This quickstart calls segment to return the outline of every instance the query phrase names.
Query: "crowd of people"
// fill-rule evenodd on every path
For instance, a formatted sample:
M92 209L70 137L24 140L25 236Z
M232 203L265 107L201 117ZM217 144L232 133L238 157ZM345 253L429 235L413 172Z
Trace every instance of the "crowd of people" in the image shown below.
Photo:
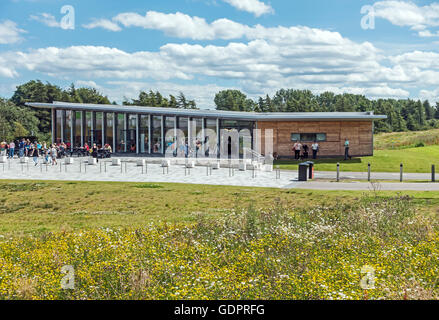
M0 143L0 156L7 156L8 159L12 159L16 156L19 158L28 157L32 158L36 166L41 157L47 164L57 165L57 159L63 158L71 154L70 143L59 142L61 143L48 144L45 142L32 141L24 138L18 141L12 141L8 142L4 141ZM91 149L87 144L80 149L84 149L84 155L90 154L92 156L97 158L98 154L98 149L95 143ZM111 145L105 145L104 150L105 150L111 153Z
M303 159L308 159L309 157L309 146L305 144L303 146L300 141L298 141L293 145L292 149L294 153L295 157L296 160ZM312 157L313 159L317 159L317 155L319 150L319 144L315 140L311 147L312 153Z

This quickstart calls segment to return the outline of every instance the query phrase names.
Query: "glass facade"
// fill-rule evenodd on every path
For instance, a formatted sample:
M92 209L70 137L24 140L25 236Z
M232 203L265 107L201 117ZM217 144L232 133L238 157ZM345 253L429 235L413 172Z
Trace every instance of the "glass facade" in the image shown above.
M137 115L132 114L128 114L128 127L126 133L126 138L127 152L134 153L136 153L137 143L136 139L137 121Z
M162 117L160 116L153 116L152 119L152 136L153 134L152 141L152 153L159 154L157 153L162 153L161 149L162 145L162 125L161 120L162 122Z
M125 135L125 115L123 114L116 114L116 123L115 121L116 127L116 146L115 151L121 153L126 152L126 147L125 140L126 142Z
M164 121L165 125L165 149L169 151L170 150L175 151L175 146L174 144L176 140L177 133L175 130L175 117L170 117L166 116Z
M95 142L98 148L102 148L103 144L103 113L101 112L95 112L94 123L94 130L93 134L94 140L94 144Z
M196 118L142 114L130 114L94 111L55 110L53 130L55 144L65 142L69 147L78 148L87 143L91 148L95 142L99 149L109 144L114 152L119 153L163 154L171 149L176 156L205 156L213 158L218 156L219 147L217 124L219 124L219 129L234 130L239 131L239 149L241 156L245 148L252 148L252 139L255 123L250 121L228 120L219 120L212 118ZM320 141L326 140L324 134L313 134L314 138ZM292 134L292 139L296 138L297 134ZM187 143L190 148L185 148Z
M56 110L56 114L55 118L56 122L55 127L55 138L54 140L56 144L58 144L62 142L62 130L63 112L62 110Z
M140 115L139 128L139 148L140 148L139 152L142 153L149 153L149 116L147 115Z
M111 146L112 150L114 150L113 139L114 119L114 114L112 113L106 113L105 116L105 144L107 144Z
M78 148L82 146L82 133L81 135L82 129L82 124L81 126L82 118L82 112L80 111L75 111L74 114L74 148Z
M84 143L88 144L88 146L92 147L92 131L91 133L92 127L92 112L86 112L85 115L85 129L84 134L85 132L84 141L85 141Z
M73 113L71 110L67 110L66 112L65 110L65 116L64 135L64 142L66 145L68 150L69 149L71 148L72 136L72 127Z

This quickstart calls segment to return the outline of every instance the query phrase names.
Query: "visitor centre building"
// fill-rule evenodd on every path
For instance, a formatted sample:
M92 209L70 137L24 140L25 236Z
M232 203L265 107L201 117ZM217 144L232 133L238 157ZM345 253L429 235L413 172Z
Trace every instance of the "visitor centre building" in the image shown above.
M374 121L387 118L382 115L376 115L372 112L287 113L264 113L162 108L138 106L100 105L58 102L48 103L31 103L27 106L50 109L51 113L52 143L64 142L71 148L78 148L86 144L102 146L106 144L110 145L115 153L122 153L153 156L164 156L169 146L176 143L187 144L192 148L196 145L200 145L204 156L218 156L222 147L230 149L230 141L234 134L239 140L239 153L242 157L244 147L264 155L271 153L283 157L293 157L292 146L298 140L304 145L308 144L310 149L315 140L319 145L319 157L335 157L344 155L344 142L347 138L350 143L350 155L355 156L373 156L373 139Z

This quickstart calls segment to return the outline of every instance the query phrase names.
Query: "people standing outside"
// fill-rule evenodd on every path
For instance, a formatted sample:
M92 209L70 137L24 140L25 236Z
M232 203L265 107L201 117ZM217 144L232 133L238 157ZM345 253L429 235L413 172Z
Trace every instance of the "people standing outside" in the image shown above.
M9 153L8 158L13 159L15 150L15 142L13 141L11 141L9 145Z
M57 165L57 150L55 144L52 144L51 151L50 149L50 154L52 165Z
M304 159L308 159L309 155L309 151L308 153L309 148L307 144L303 145L303 157Z
M39 153L39 148L38 150L37 146L35 142L32 154L33 160L35 164L36 167L38 165Z
M3 140L0 144L0 154L1 156L5 156L6 154L6 142L4 141Z
M315 142L314 140L314 143L312 145L313 159L317 159L317 154L319 150L319 145L316 140Z
M23 138L19 143L19 158L25 157L24 156L25 140L24 138Z
M345 155L344 160L346 160L351 159L351 155L350 157L349 152L350 143L348 139L346 137L344 145L345 149Z
M300 154L302 147L302 143L301 145L300 141L298 141L294 144L293 148L295 155L295 159L298 160L300 159Z
M98 158L98 149L96 144L93 144L92 153L92 157L95 158L96 158L97 162L99 161Z

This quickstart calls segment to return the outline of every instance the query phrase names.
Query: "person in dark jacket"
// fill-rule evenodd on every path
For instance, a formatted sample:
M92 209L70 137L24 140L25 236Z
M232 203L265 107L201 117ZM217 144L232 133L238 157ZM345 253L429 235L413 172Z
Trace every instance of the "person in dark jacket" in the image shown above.
M35 145L32 152L33 161L34 161L36 167L38 165L39 153L39 149L35 146L37 145Z
M97 159L97 163L99 161L98 158L98 149L96 144L93 144L92 153L92 157Z

